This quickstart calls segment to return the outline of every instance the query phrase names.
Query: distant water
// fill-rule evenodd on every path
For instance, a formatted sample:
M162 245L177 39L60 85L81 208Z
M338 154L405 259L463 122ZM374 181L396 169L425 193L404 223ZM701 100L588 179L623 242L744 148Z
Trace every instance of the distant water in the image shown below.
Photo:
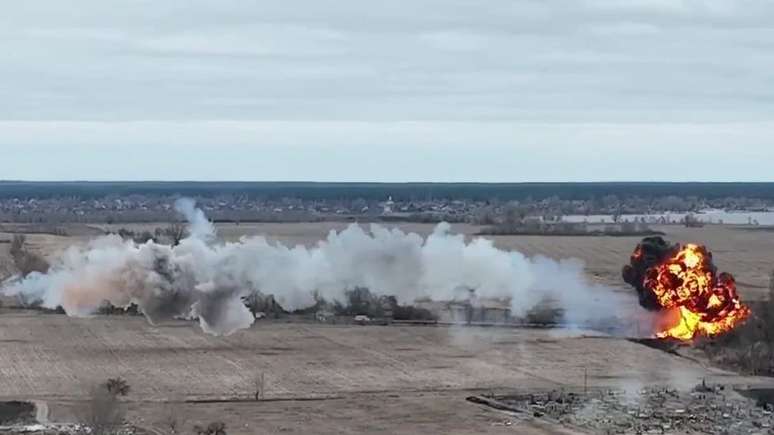
M692 214L696 219L704 223L745 224L774 225L774 212L770 211L762 212L734 211L729 211L711 209ZM686 213L667 213L657 214L629 214L621 215L620 221L640 221L643 217L647 223L656 224L664 222L671 223L678 223L685 219ZM608 223L613 223L612 215L565 215L562 220L569 222Z

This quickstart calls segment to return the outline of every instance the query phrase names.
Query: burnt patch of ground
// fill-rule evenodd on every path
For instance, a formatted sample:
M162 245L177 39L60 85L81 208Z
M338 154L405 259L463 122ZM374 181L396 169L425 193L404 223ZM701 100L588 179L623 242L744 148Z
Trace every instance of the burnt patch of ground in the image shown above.
M677 354L677 350L685 345L677 341L668 339L652 338L630 338L629 341L643 345L648 347L666 352L673 354Z

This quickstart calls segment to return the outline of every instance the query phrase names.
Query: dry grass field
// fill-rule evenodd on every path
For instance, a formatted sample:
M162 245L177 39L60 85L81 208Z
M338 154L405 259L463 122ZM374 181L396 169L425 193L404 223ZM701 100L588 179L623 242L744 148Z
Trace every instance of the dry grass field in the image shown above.
M377 327L329 326L299 323L259 322L252 329L224 337L204 335L194 324L187 322L151 327L142 317L100 316L89 319L74 319L58 315L27 313L5 313L0 318L0 340L5 350L0 357L0 391L6 396L23 396L42 399L70 399L80 397L84 381L100 381L112 376L123 376L131 382L134 396L143 400L160 400L182 396L191 399L252 398L254 378L263 372L266 377L266 396L271 398L322 397L344 393L387 392L438 390L475 390L516 386L523 388L553 386L577 386L585 367L595 385L636 377L653 382L670 382L669 371L654 370L654 366L670 367L683 372L696 367L687 360L674 359L665 353L623 340L592 335L579 337L579 333L524 329L420 327L401 326Z
M52 421L72 420L89 386L113 376L125 377L133 388L128 398L131 420L162 434L170 400L189 426L221 419L228 424L230 434L269 433L446 433L450 434L571 433L564 429L536 421L514 424L506 414L466 402L465 396L476 393L580 387L586 370L589 385L631 388L650 383L691 386L703 378L736 384L770 384L766 379L742 377L708 367L703 363L652 349L623 339L559 330L385 326L338 326L260 321L249 329L224 338L205 335L193 323L181 322L152 326L141 317L114 316L79 319L10 309L0 312L0 396L4 399L34 399L48 402ZM743 298L757 299L765 296L769 272L774 266L774 233L715 226L694 229L673 226L660 228L671 240L705 243L713 250L718 267L736 274ZM620 281L619 271L639 239L626 237L528 237L493 236L497 247L556 258L576 257L585 261L590 278L627 291ZM312 245L333 229L343 229L346 223L218 225L219 236L232 241L244 235L264 235L281 243ZM83 243L105 228L94 228L68 232L67 236L32 234L27 237L32 250L53 258L70 244ZM265 401L253 402L255 379L263 373L265 378ZM433 225L405 224L399 228L428 235ZM455 224L452 230L470 235L478 231L477 227ZM0 243L0 255L7 255L8 243ZM10 239L12 232L0 233L0 241ZM152 229L158 225L143 225L131 229Z
M4 399L35 399L49 402L52 420L65 421L71 419L88 386L117 375L127 379L132 388L128 398L135 422L161 430L166 400L176 402L189 424L223 420L233 429L229 433L273 433L282 432L319 433L527 433L549 430L525 423L519 429L501 425L509 416L467 403L464 398L472 393L537 390L582 387L585 368L589 386L636 387L643 384L695 385L703 378L734 384L766 382L704 367L699 363L624 340L574 331L461 327L355 326L326 326L311 324L262 322L228 337L209 337L188 321L151 327L142 318L121 316L74 319L63 316L18 312L0 314L0 392ZM254 380L263 372L265 379L265 402L253 402ZM193 401L224 401L219 403L189 403Z

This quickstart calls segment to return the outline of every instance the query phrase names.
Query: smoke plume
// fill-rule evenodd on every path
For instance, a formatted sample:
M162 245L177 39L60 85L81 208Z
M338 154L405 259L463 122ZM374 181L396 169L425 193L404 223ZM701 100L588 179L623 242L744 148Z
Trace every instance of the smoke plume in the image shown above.
M203 211L195 207L195 201L189 198L180 198L175 203L175 210L182 214L189 223L190 225L189 231L192 237L202 240L210 240L214 238L215 234L215 230L213 225L206 217Z
M180 200L175 207L188 219L190 235L175 247L151 241L141 244L112 235L101 237L84 246L69 248L46 274L34 273L7 286L3 293L39 300L45 308L61 306L70 316L89 316L106 302L122 307L135 303L150 322L154 323L180 316L194 316L205 331L214 334L227 334L250 326L254 319L241 299L257 291L274 297L285 309L292 310L313 306L317 296L329 301L344 301L347 289L366 288L379 295L394 295L402 305L424 297L438 301L467 299L469 289L475 289L476 298L508 300L515 315L522 314L547 297L564 306L568 320L581 321L610 311L608 291L599 292L585 281L582 263L576 260L555 261L544 257L528 258L518 252L497 249L490 240L477 238L467 243L464 236L451 234L449 225L441 222L427 238L373 224L368 231L354 224L340 232L332 231L312 248L269 242L265 237L245 237L233 244L216 241L214 227L191 200Z

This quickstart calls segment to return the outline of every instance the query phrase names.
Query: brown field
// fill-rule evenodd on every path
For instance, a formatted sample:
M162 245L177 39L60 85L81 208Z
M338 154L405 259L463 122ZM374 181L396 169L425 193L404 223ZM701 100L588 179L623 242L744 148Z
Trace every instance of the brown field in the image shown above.
M35 399L49 403L51 421L71 421L89 386L113 376L124 376L133 388L128 398L131 420L165 434L162 423L171 401L186 418L186 427L215 420L226 421L230 434L271 433L447 433L452 434L571 433L564 429L536 421L517 423L510 415L466 402L466 395L494 392L581 387L586 369L590 386L634 387L652 383L691 386L703 378L734 384L771 384L767 379L746 378L712 368L701 362L662 352L622 339L558 330L384 326L339 326L261 321L249 329L227 337L213 337L202 333L195 324L184 322L152 326L140 317L117 316L76 319L11 309L0 313L0 396L4 399ZM705 242L714 252L718 266L737 275L743 298L758 299L765 296L769 272L774 265L774 233L715 226L693 229L673 226L660 228L671 240ZM498 247L557 258L574 256L585 261L590 278L626 290L619 282L618 273L638 238L501 236L493 238ZM313 244L330 230L343 228L346 224L326 223L318 224L263 224L219 225L219 235L230 241L245 235L264 235L287 244ZM52 257L72 243L83 243L100 230L80 228L66 236L34 234L27 237L32 249ZM252 401L254 381L262 372L266 380L265 401ZM399 227L425 235L432 230L432 225L408 224ZM453 230L473 235L478 227L454 225ZM0 242L0 255L6 255L8 244ZM0 240L8 240L12 234L0 232Z
M314 433L538 433L557 433L557 429L527 422L513 427L502 425L510 416L465 402L467 394L582 387L584 370L588 372L588 386L630 387L648 383L696 385L702 378L734 384L767 383L760 379L740 377L622 339L558 330L384 326L331 326L262 322L228 337L205 336L194 324L183 322L151 327L142 318L122 316L74 319L63 316L18 312L0 314L0 374L0 390L4 399L34 399L48 402L52 420L70 420L88 386L113 376L123 376L133 388L128 397L133 420L145 427L161 428L166 401L175 401L191 425L218 419L226 421L233 433L275 433L279 432ZM252 401L254 380L263 372L265 379L265 402ZM183 403L198 400L224 400L220 403Z

